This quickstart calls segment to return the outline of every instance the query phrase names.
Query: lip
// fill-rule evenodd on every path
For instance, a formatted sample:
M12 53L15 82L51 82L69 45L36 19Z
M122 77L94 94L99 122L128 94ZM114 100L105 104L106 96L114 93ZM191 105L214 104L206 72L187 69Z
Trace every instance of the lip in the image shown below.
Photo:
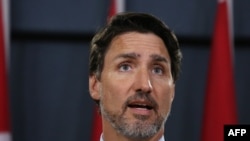
M130 102L128 105L128 107L133 114L142 115L148 115L152 114L152 113L154 109L154 107L152 103L146 100L137 100Z
M148 116L152 114L153 110L151 110L153 109L149 110L145 108L134 108L128 107L128 108L133 114L142 115Z

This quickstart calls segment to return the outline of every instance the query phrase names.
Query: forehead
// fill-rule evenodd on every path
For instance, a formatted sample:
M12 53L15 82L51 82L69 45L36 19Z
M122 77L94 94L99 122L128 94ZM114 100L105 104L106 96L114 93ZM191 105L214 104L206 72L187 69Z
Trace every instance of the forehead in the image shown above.
M135 53L140 56L143 55L160 54L158 55L164 56L168 59L169 58L169 54L166 46L161 38L156 35L152 33L146 33L130 32L126 32L128 33L124 33L113 38L110 45L106 55L124 53Z

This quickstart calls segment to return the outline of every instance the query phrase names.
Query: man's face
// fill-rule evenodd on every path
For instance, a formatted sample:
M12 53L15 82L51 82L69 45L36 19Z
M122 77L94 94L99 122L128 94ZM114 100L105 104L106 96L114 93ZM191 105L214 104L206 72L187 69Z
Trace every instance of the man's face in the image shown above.
M104 59L103 71L99 82L94 76L90 77L90 92L93 99L100 100L100 105L101 113L104 119L104 129L106 124L110 124L117 131L125 136L132 138L147 138L151 137L158 132L160 128L164 128L164 124L169 114L174 96L174 89L175 87L171 73L171 61L168 52L162 39L151 33L144 34L136 32L128 32L115 37L112 41Z

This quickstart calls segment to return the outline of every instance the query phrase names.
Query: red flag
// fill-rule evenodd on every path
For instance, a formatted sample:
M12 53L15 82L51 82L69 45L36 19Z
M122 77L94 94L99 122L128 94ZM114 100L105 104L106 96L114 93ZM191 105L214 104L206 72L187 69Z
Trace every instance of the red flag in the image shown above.
M5 39L5 29L7 29L5 25L6 25L5 20L6 20L5 17L7 15L5 9L3 9L7 7L5 2L7 2L5 0L1 0L0 5L0 141L10 141L10 121L9 102L8 91L7 86L8 88L7 77L7 67L6 65L7 63L5 54L7 51L6 45L7 43Z
M100 138L102 131L102 122L101 115L96 111L98 111L98 107L96 107L94 108L95 112L94 110L93 122L92 131L91 140L94 141L99 141L100 139Z
M226 0L219 0L218 3L216 19L214 31L209 65L207 86L205 99L204 103L205 103L203 122L202 135L202 141L223 141L224 134L223 133L223 126L226 124L235 124L237 121L236 106L235 87L234 83L233 58L233 43L231 34L232 30L231 11L230 3L228 3L232 1Z
M93 121L94 121L93 123L91 139L93 141L98 141L100 140L100 136L102 132L102 125L101 116L98 112L97 113L98 109L99 108L95 107L94 117ZM108 20L114 15L120 12L123 12L124 10L125 4L125 0L110 0L110 6L108 16Z

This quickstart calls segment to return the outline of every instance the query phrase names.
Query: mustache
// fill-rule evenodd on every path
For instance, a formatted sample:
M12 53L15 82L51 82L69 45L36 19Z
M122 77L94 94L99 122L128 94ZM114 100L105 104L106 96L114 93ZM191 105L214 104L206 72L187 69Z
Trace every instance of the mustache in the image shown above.
M135 94L129 97L128 97L123 106L124 110L126 109L129 104L130 103L134 101L141 100L148 102L153 108L155 111L157 110L159 106L158 105L156 101L151 95L152 94L150 94L146 92L141 91L137 91Z

